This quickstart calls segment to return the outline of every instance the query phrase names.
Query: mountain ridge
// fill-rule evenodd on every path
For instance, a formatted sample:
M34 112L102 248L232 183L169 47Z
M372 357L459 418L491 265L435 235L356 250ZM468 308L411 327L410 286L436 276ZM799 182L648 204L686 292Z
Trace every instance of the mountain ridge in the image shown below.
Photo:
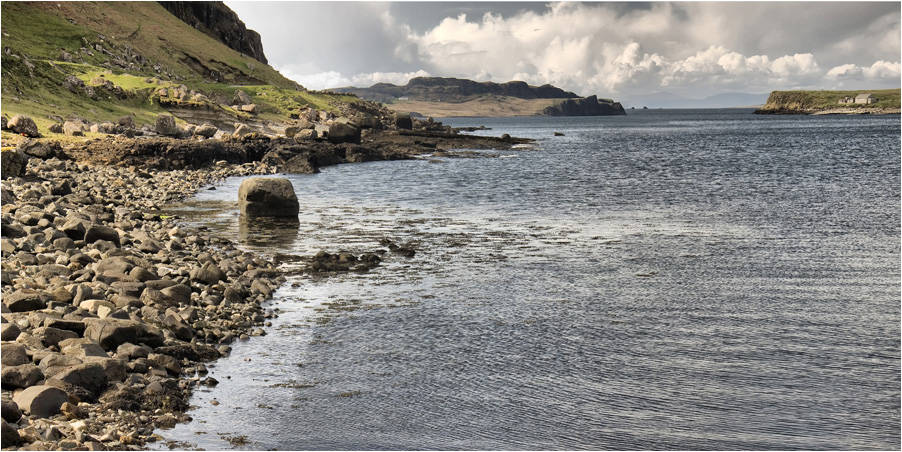
M431 116L531 116L536 115L559 116L593 116L626 114L621 104L610 99L599 99L596 95L584 97L549 84L534 87L522 81L511 81L503 83L485 82L449 77L414 77L404 86L387 83L378 83L368 88L347 87L330 89L330 91L356 95L361 98L386 104L391 109L403 111L413 111Z

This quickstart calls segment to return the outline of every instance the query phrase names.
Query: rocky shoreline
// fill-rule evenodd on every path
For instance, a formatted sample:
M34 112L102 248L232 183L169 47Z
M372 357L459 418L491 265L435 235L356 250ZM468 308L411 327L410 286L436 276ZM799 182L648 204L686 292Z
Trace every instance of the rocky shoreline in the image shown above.
M255 134L220 139L126 138L120 136L63 144L51 141L23 139L15 149L4 148L2 192L2 449L13 450L140 450L161 439L153 430L186 421L189 396L197 385L217 385L203 364L228 354L234 340L263 334L270 319L277 315L265 305L285 278L276 261L242 251L232 241L184 226L161 209L226 177L283 173L310 173L325 165L427 156L431 154L451 155L459 149L502 149L528 140L461 136L443 131L401 134L388 130L368 135L360 144L305 141ZM309 271L365 271L378 265L378 258L323 254L310 259Z

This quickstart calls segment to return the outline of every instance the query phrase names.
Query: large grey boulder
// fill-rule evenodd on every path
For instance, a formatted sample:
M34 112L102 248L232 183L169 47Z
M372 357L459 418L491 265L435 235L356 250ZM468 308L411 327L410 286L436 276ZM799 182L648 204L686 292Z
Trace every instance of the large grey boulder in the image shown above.
M28 388L14 396L13 400L22 411L41 418L45 418L53 416L60 412L60 408L63 403L69 402L69 397L66 392L58 388L43 385L41 386L33 386Z
M44 309L48 298L45 293L30 291L20 290L3 296L3 303L13 312L26 312Z
M19 134L32 138L37 138L41 137L36 124L29 116L19 114L15 116L7 122L7 128L13 132Z
M28 161L28 157L19 148L12 148L10 149L3 149L0 153L0 164L2 167L1 171L3 180L10 177L18 177L24 175Z
M17 429L11 425L4 419L0 425L0 440L0 446L4 449L20 445L22 441Z
M292 136L296 142L300 142L317 139L317 133L315 129L302 129Z
M167 136L178 136L181 132L177 125L174 117L170 115L162 114L157 116L155 123L155 132L160 135Z
M85 129L84 124L80 121L76 121L68 120L63 125L63 131L66 135L71 136L83 136Z
M194 131L194 135L206 138L210 138L214 136L218 132L218 128L210 124L204 124L197 127Z
M25 346L17 343L3 343L0 350L2 365L5 366L16 366L28 363L30 360L27 355Z
M117 247L121 246L119 233L114 229L108 226L97 224L93 224L86 229L84 240L88 243L93 243L99 240L106 240L116 244Z
M45 378L43 373L39 367L32 363L28 363L16 366L3 366L0 372L0 382L4 389L27 388L33 386Z
M155 347L163 345L164 339L162 333L157 329L138 322L126 320L103 319L97 320L91 319L90 324L86 318L87 327L84 334L85 338L90 339L98 343L103 349L108 351L115 350L118 346L128 342L135 343L143 343Z
M54 375L53 378L47 380L47 385L61 386L79 395L84 394L89 397L80 397L84 400L89 401L96 400L107 388L109 384L109 380L106 372L103 366L95 362L90 362L73 366ZM62 386L56 381L64 383Z
M334 144L349 143L360 144L361 140L361 132L359 128L346 121L337 120L330 125L328 133L328 138L329 142Z
M2 419L8 422L14 423L18 421L22 416L21 410L19 409L18 405L11 401L2 400Z
M42 342L47 347L54 346L58 346L61 341L68 339L79 338L78 334L72 331L65 330L51 327L40 327L33 330L32 335Z
M15 341L17 337L21 334L21 330L16 324L12 323L4 323L0 328L0 340L5 341Z
M239 205L241 215L249 217L292 217L296 218L299 212L299 203L292 184L289 180L280 178L266 178L256 177L244 180L239 189Z
M405 129L409 130L413 128L413 123L411 118L409 114L395 113L394 117L394 121L395 125L398 129Z
M234 94L232 104L239 106L247 105L252 103L250 96L241 90L236 90Z

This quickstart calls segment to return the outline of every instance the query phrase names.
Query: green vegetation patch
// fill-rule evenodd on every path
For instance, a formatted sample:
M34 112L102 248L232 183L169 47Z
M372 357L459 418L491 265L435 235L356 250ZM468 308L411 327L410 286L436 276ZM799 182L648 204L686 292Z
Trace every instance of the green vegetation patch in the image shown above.
M902 90L898 89L880 90L832 91L775 91L771 93L763 110L785 109L790 110L821 110L841 108L866 109L899 108L902 103ZM860 94L872 94L878 101L870 104L840 103L840 100L848 97L853 99Z

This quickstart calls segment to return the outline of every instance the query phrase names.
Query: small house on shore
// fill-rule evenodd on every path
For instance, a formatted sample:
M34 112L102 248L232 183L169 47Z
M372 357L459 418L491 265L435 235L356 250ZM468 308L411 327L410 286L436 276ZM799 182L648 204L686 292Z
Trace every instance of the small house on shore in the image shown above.
M858 94L855 98L855 104L870 104L875 103L879 100L870 93L866 93L864 94Z

